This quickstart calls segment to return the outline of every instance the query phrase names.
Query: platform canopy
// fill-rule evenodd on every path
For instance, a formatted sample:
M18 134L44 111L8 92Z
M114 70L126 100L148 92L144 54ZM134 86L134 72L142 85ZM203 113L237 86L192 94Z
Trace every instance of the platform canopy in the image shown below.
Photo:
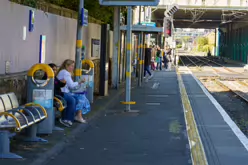
M215 7L207 8L183 7L179 7L181 8L174 14L174 27L177 28L200 28L211 29L216 28L224 24L231 22L236 22L247 21L248 16L248 12L247 9L242 10L238 10L229 8L213 8ZM152 14L152 21L157 23L163 25L163 21L165 8L154 8Z

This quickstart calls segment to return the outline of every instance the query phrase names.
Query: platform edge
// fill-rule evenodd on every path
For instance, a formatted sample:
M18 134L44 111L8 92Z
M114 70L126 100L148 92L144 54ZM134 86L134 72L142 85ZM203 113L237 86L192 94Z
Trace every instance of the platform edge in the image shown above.
M197 165L208 165L208 163L205 152L203 144L201 140L197 126L195 120L193 111L186 91L185 86L182 79L181 75L177 70L177 75L178 83L180 91L182 105L184 110L184 114L187 130L188 139L190 147L191 154L192 164Z

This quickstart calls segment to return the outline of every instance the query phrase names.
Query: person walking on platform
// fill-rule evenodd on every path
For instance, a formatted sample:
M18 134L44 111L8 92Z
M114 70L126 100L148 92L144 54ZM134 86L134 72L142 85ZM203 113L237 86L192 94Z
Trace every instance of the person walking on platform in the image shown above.
M151 59L152 49L150 48L145 48L145 52L144 67L144 76L146 79L146 72L150 75L149 79L153 77L153 76L150 71Z
M167 70L168 66L168 62L169 62L167 58L167 50L165 49L163 57L163 61L165 70Z
M152 56L151 59L151 70L155 71L154 70L156 69L155 64L154 56Z
M157 69L162 70L162 55L161 50L159 46L157 46L156 59L157 64L156 69L159 70Z
M168 62L167 63L167 67L166 68L167 70L171 70L171 64L172 60L171 56L172 50L170 47L167 47L166 52L166 58Z

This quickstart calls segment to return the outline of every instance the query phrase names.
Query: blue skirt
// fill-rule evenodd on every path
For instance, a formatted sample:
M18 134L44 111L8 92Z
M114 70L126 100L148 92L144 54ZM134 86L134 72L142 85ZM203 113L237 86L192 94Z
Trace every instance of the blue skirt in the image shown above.
M90 112L91 108L90 107L90 103L88 99L86 98L85 94L80 94L72 93L72 96L75 98L76 102L76 111L77 111L81 110L83 115L84 115Z

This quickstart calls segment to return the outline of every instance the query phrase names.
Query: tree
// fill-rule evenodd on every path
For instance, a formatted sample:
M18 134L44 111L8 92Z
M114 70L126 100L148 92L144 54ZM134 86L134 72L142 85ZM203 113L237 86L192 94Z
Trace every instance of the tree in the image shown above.
M99 1L99 0L85 0L84 3L84 7L88 10L89 14L89 15L98 20L101 20L102 22L110 24L111 28L112 27L113 21L114 8L113 7L105 6L100 6ZM49 3L60 6L66 8L76 11L78 11L79 1L80 0L11 0L18 3L36 8L37 8L37 4L42 3Z
M208 43L208 39L205 37L198 37L197 40L197 44L201 46L207 45Z
M190 36L185 36L182 38L182 42L186 43L189 42L190 38Z
M208 38L206 37L198 37L197 40L197 49L198 51L207 52L210 48L211 50L211 46L209 45L208 44Z

